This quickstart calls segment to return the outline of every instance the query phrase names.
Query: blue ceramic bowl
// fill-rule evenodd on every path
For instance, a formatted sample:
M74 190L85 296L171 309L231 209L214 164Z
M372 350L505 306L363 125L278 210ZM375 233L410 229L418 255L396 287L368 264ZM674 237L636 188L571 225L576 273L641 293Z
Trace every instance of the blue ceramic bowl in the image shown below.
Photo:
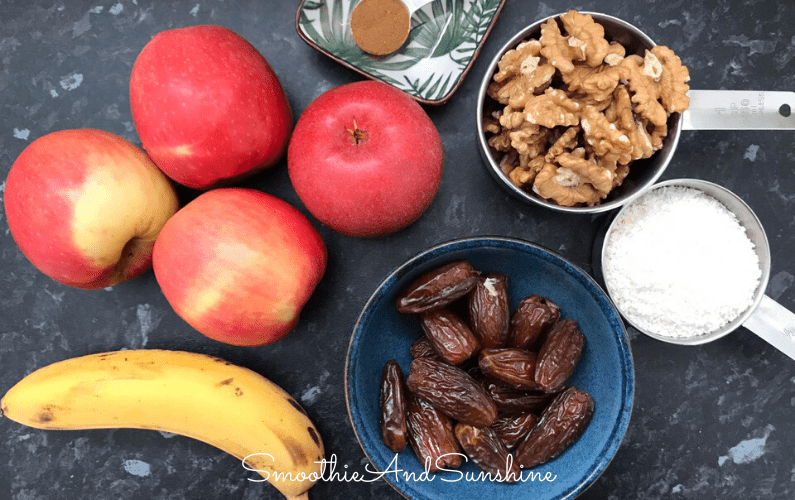
M613 304L596 282L580 269L558 255L532 243L494 236L456 240L430 248L393 270L380 284L365 305L354 327L346 363L346 397L350 419L361 446L374 467L403 496L416 500L466 499L513 500L517 498L550 499L574 498L598 478L619 448L630 419L634 387L633 363L624 326ZM423 334L416 315L399 314L395 306L396 297L413 279L446 263L464 258L481 272L502 272L508 276L512 310L522 298L534 293L548 297L561 307L561 317L576 320L587 341L584 352L570 383L590 393L595 401L594 415L583 435L556 459L523 472L523 482L505 484L477 478L480 471L469 461L458 472L443 472L422 476L423 469L410 447L396 455L382 443L379 419L379 388L382 369L387 360L396 359L407 376L410 363L409 345Z

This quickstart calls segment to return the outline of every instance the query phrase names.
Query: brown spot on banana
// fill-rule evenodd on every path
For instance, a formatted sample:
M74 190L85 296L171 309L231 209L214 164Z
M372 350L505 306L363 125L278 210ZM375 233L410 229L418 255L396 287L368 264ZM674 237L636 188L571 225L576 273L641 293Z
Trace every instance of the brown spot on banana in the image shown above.
M316 430L312 427L307 427L307 429L312 439L315 443L316 445L320 445L320 439L318 434Z
M306 411L302 408L300 404L293 398L289 396L285 398L287 399L287 401L297 410L302 413L302 414L307 415Z
M55 420L55 416L54 412L55 408L53 405L44 405L35 416L33 419L34 422L37 422L42 424L46 424Z
M289 436L282 436L283 442L294 463L298 465L305 465L310 463L309 458L306 454L302 446Z
M234 378L228 378L226 379L221 381L216 384L217 387L221 387L222 386L231 384L234 380Z

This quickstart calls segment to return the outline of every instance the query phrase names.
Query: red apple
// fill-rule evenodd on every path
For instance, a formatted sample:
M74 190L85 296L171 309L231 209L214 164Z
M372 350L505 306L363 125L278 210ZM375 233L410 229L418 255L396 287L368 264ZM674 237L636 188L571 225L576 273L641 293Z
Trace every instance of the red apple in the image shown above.
M228 344L250 346L269 344L281 339L295 327L302 309L324 274L327 261L326 247L321 237L304 215L291 205L275 197L253 189L237 188L220 188L203 193L185 206L165 225L155 244L153 260L155 276L166 298L178 315L199 332L211 338Z
M320 221L338 232L354 237L375 237L395 233L416 221L429 208L441 181L444 157L441 139L433 123L420 105L406 94L386 84L374 81L363 81L340 86L323 93L309 105L298 120L288 150L288 173L297 194L308 210Z
M140 148L120 137L104 131L91 129L57 131L38 138L22 151L12 166L5 184L4 206L10 232L23 253L35 267L55 280L70 286L89 289L103 288L136 277L151 268L153 246L160 229L178 208L177 196L171 183Z
M154 36L141 51L133 66L130 83L130 103L133 120L144 149L161 169L176 182L195 189L204 189L231 182L276 164L285 154L292 127L292 118L289 104L278 78L264 57L247 41L235 32L220 26L193 26L163 31Z

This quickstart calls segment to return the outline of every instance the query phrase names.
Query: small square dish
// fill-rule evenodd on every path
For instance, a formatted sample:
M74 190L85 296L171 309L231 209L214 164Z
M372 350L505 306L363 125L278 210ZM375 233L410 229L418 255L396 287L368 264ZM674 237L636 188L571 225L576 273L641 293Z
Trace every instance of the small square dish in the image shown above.
M354 41L350 28L351 11L361 0L301 0L296 16L296 29L300 37L310 46L334 60L368 78L385 82L407 93L422 104L441 105L447 102L463 82L479 54L501 12L506 0L434 0L413 13L408 40L396 51L384 57L373 56L360 49Z

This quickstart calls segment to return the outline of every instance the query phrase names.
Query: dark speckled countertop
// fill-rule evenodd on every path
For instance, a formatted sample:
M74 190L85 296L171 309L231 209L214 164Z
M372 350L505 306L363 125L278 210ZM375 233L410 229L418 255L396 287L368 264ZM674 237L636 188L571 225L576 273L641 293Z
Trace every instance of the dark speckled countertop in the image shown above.
M367 297L390 269L432 244L464 236L494 234L529 239L558 252L586 270L592 270L591 247L604 215L577 217L519 203L493 181L479 159L474 126L476 92L486 66L503 42L536 19L572 8L605 12L637 25L659 43L671 46L690 69L692 89L795 90L795 2L785 0L661 1L539 2L510 0L466 83L446 106L426 109L443 137L446 160L442 185L431 207L418 222L395 236L362 241L336 234L313 219L329 247L329 268L295 331L280 343L258 348L235 348L204 339L176 316L162 296L152 273L106 290L82 291L59 285L34 269L18 251L0 215L0 394L33 369L76 355L126 348L169 348L211 353L263 373L296 397L319 427L329 453L352 470L363 470L366 462L349 423L343 389L344 360L352 326ZM0 0L0 187L14 159L34 139L58 129L90 127L105 129L139 144L129 109L128 80L134 59L151 36L164 29L207 23L224 25L243 35L265 55L285 86L295 117L323 90L361 78L310 48L296 34L294 20L297 2L260 0L118 1ZM655 341L629 328L637 379L633 414L625 440L607 470L581 499L795 499L795 362L744 329L702 347L681 347ZM122 430L42 432L0 418L0 498L17 500L96 499L280 499L271 486L246 480L251 476L237 460L201 442L157 432ZM663 178L692 177L713 181L732 189L754 209L766 228L773 259L768 295L795 311L795 132L684 132L676 156ZM320 482L311 492L312 499L400 499L384 481L370 483ZM249 184L301 206L283 165Z

